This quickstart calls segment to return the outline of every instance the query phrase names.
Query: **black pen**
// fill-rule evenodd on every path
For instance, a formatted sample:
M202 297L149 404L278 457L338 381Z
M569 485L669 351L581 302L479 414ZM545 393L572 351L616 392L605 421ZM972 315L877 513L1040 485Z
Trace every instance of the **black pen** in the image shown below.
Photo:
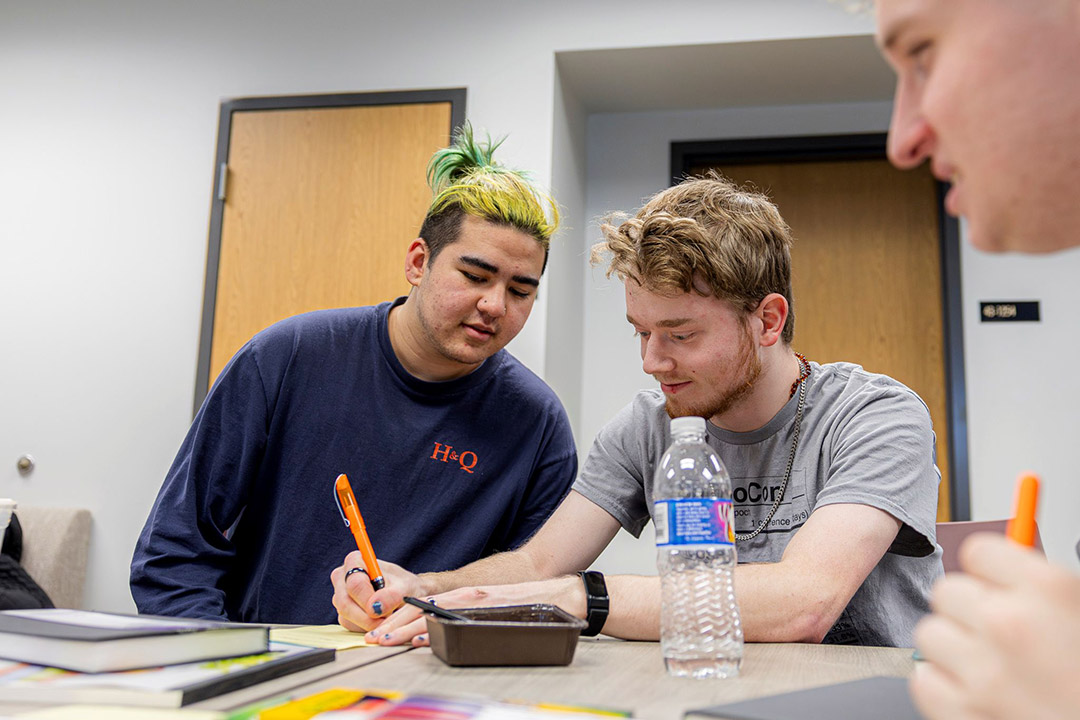
M425 611L445 619L466 622L471 622L471 619L463 615L440 607L432 603L424 601L414 597L407 596L403 598L404 602L419 608Z

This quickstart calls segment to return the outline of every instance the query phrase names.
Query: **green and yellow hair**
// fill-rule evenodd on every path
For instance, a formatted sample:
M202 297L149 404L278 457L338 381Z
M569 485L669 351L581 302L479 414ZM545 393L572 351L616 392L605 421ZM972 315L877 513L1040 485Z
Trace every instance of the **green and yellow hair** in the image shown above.
M427 175L433 198L420 232L429 249L429 262L433 260L444 247L457 239L463 217L469 215L497 224L515 228L535 238L545 250L545 267L551 237L558 227L559 217L557 205L552 197L535 186L525 172L504 167L493 160L493 155L504 139L477 141L471 127L467 122L456 132L451 146L437 151L428 164Z

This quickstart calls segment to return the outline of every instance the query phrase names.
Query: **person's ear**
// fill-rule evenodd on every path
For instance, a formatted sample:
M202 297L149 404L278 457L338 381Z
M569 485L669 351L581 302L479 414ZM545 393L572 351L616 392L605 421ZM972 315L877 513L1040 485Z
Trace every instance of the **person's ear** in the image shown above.
M405 265L405 273L407 281L414 287L419 286L428 268L428 261L430 254L426 241L422 238L418 238L413 240L408 249L406 254Z
M760 303L755 312L762 324L762 329L760 339L760 345L766 347L771 346L781 340L783 331L789 312L789 306L785 297L778 293L770 293Z

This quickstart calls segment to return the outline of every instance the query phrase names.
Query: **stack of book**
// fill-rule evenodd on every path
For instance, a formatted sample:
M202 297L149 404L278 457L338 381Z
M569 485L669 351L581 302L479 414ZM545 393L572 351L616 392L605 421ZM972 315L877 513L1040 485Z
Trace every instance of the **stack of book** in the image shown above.
M268 627L186 619L137 616L59 609L0 611L0 702L89 703L178 707L334 660L334 651L270 643Z

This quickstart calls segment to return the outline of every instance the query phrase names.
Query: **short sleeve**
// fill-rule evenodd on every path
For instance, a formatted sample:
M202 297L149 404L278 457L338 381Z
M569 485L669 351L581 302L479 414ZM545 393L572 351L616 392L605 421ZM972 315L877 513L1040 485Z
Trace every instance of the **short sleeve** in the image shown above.
M607 423L596 436L574 488L578 492L613 516L633 537L639 537L650 518L645 478L650 471L648 444L650 423L647 416L650 411L640 394Z
M828 446L831 457L828 474L823 489L818 493L816 506L841 503L863 504L881 509L904 523L888 551L901 556L924 557L935 551L937 501L940 472L936 464L935 439L928 410L920 398L908 389L891 387L880 389L851 403L843 409L837 432Z

